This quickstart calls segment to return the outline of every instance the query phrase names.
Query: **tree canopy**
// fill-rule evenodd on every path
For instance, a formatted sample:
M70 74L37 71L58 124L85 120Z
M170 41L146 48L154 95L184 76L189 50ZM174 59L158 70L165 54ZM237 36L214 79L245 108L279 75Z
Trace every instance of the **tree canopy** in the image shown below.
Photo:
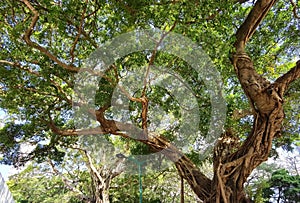
M148 168L158 169L172 161L180 175L189 185L197 197L204 202L251 202L244 192L244 184L253 170L272 155L275 149L282 146L288 150L299 145L300 124L300 68L299 1L259 0L255 1L239 0L220 1L130 0L123 1L107 0L52 0L21 0L15 1L5 0L0 2L0 45L0 106L9 116L0 132L0 149L2 156L1 163L20 166L32 160L42 163L50 162L56 167L61 167L69 152L76 149L89 171L94 193L98 197L97 202L104 201L105 192L100 194L103 188L109 189L111 179L123 171L115 171L110 167L129 162L114 156L119 153L134 155L140 159L156 153L158 162L147 163ZM205 159L213 163L213 176L209 177L199 169ZM111 157L104 157L104 153L110 153Z

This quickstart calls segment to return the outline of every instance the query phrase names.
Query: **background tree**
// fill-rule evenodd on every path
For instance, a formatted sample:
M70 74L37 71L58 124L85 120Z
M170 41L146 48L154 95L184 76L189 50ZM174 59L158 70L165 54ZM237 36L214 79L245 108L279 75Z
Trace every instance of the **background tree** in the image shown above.
M73 192L68 188L66 186L60 176L55 176L48 171L39 166L30 165L24 170L20 173L10 177L10 179L7 183L10 189L13 194L14 200L19 203L36 202L69 202L83 202L78 196L77 192ZM85 180L89 179L85 176Z
M147 152L160 151L168 146L170 150L163 155L173 161L180 174L187 182L198 197L205 202L248 202L244 189L244 184L250 173L270 155L271 149L283 145L287 147L297 139L299 145L299 90L300 62L296 63L299 55L299 18L297 9L300 5L292 1L258 0L254 3L246 1L136 1L108 1L96 0L74 1L30 1L26 0L14 1L5 0L0 3L1 43L0 64L1 106L10 116L1 132L0 148L3 155L3 163L21 165L30 160L35 159L41 162L51 159L55 164L60 164L69 146L76 146L79 135L104 135L110 143L123 142L124 152ZM144 129L146 139L132 139L125 133L121 133L117 126L130 127L127 123L120 122L117 118L122 112L113 112L111 108L111 99L113 90L122 74L146 65L151 66L153 62L171 69L183 78L195 94L201 120L195 134L205 135L208 131L211 107L204 83L185 61L172 55L155 50L133 53L119 59L104 73L96 95L96 108L88 111L95 116L100 127L91 129L76 129L72 117L72 98L75 74L82 68L83 62L98 46L119 35L135 29L154 28L181 34L200 44L209 55L223 78L225 98L228 106L228 111L225 129L209 158L214 161L214 175L211 180L195 165L200 163L197 157L196 140L188 139L190 151L185 155L169 142L181 138L176 131L181 123L176 123L163 132L154 132L149 137L147 118L151 113L152 104L162 105L163 111L171 113L174 120L180 121L181 116L177 109L183 108L167 92L159 88L150 88L144 85L145 90L130 96L132 111L130 116L133 123ZM34 146L33 150L25 155L20 149L24 144ZM85 122L84 118L79 122Z
M92 162L96 160L91 157L92 153L78 147L75 149L69 149L65 156L63 161L59 164L54 164L51 159L44 163L34 162L28 166L23 171L18 174L14 175L9 178L8 185L14 197L17 202L68 202L72 203L79 202L85 203L100 202L110 202L109 189L111 180L123 172L122 163L122 159L110 165L106 161L105 164Z
M281 169L272 173L272 175L271 179L267 182L267 186L263 189L263 195L268 201L265 202L296 202L299 200L300 196L300 192L299 188L300 188L299 182L300 184L300 179L299 175L295 175L295 176L289 174L289 172L285 169Z
M268 182L271 177L273 171L278 170L278 166L274 164L271 164L263 163L255 169L251 175L248 179L247 183L245 184L245 188L246 192L251 199L255 202L257 203L261 203L266 201L266 199L263 194L264 189L269 187L269 186Z
M79 162L75 161L79 157L73 156L72 166L66 166L70 161L69 157L62 165L63 168L61 168L58 173L58 169L54 169L48 164L41 164L35 163L28 166L21 172L10 177L9 181L7 183L11 191L14 196L14 200L18 203L30 202L35 203L58 202L81 203L90 202L95 202L95 198L91 176L87 168ZM173 203L180 202L180 191L179 189L181 182L175 167L156 173L152 173L142 176L143 190L143 202L148 203L170 202ZM138 176L133 174L129 175L123 174L112 180L112 181L109 193L110 202L130 203L139 201L139 189ZM186 182L185 185L185 201L190 202L200 202L200 201L190 188Z

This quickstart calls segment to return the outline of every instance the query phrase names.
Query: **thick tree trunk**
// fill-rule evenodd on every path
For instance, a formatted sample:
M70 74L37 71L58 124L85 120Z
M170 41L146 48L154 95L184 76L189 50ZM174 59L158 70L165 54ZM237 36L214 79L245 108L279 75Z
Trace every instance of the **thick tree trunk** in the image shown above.
M214 173L213 186L211 196L206 202L219 202L230 203L251 202L245 195L244 190L244 184L252 171L260 164L267 159L271 149L272 141L275 136L279 136L281 130L281 126L284 116L282 104L283 102L283 91L278 88L277 84L272 84L256 72L253 66L253 63L250 58L245 52L245 47L247 42L253 34L260 23L277 0L258 0L244 22L237 31L236 36L235 49L236 53L233 55L232 62L241 85L250 102L254 116L254 121L252 131L240 147L238 137L228 132L221 137L215 148L214 159Z
M253 129L244 143L239 147L235 136L228 133L221 138L215 150L215 161L214 165L215 171L214 185L215 189L215 194L211 201L212 202L226 202L230 203L241 202L251 202L245 198L243 185L250 174L258 165L267 160L269 154L272 146L272 141L275 137L280 136L281 126L284 116L282 104L283 100L281 99L283 95L264 79L255 72L250 58L245 55L236 55L234 60L237 73L243 88L250 99L253 108L254 118Z

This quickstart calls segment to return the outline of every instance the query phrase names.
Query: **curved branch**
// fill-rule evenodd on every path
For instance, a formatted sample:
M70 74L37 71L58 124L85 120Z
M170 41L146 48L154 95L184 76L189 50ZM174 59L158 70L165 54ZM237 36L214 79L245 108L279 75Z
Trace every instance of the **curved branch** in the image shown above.
M101 127L86 129L63 129L58 128L52 120L50 120L48 124L49 128L51 129L53 133L63 136L71 136L88 135L92 135L107 134L107 133L103 131Z
M84 129L70 129L62 130L58 128L51 128L54 133L64 136L70 136L87 135L93 135L106 134L106 132L102 131L102 130L99 126L98 128Z
M254 67L251 59L245 52L245 48L246 44L249 40L270 9L275 4L276 0L258 0L244 22L239 28L236 33L236 41L234 44L235 49L235 53L233 56L232 64L234 65L235 70L243 89L250 101L251 106L254 112L258 112L264 114L269 114L275 107L279 105L278 103L282 103L282 97L278 91L274 87L270 82L261 75L257 73Z
M32 34L37 22L39 18L39 12L32 6L28 0L19 0L22 2L27 6L34 15L33 15L31 23L27 30L26 30L24 35L23 38L28 45L38 50L42 53L43 53L59 65L67 70L74 72L78 72L80 70L77 67L64 63L51 53L50 52L50 51L36 43L31 40L30 38Z
M75 55L74 57L74 51L81 35L82 34L84 19L85 19L85 15L87 8L88 0L85 1L85 6L82 13L81 18L80 24L79 26L78 33L75 39L71 49L70 51L71 59L72 63L73 63Z
M294 67L286 73L277 79L274 83L275 88L277 88L280 92L281 96L283 96L283 95L288 88L290 84L291 83L296 80L300 78L300 60L298 61L297 62L295 67Z
M236 53L244 53L245 51L245 46L246 44L254 33L258 26L264 18L276 1L277 0L258 0L244 22L239 28L236 33L236 41L234 45L236 49Z
M295 18L300 19L300 17L297 13L297 7L296 3L292 0L290 0L291 5L292 3L293 9L293 13Z

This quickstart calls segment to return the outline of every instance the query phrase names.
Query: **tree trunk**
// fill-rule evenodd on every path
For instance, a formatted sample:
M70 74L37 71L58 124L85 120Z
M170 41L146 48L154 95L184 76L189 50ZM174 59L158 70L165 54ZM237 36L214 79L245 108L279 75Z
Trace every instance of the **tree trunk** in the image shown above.
M235 56L235 65L237 73L243 88L252 102L254 114L254 121L252 131L244 142L240 147L236 136L228 133L222 136L215 148L214 167L214 195L211 197L210 202L229 202L227 203L251 202L245 197L243 184L246 182L247 178L250 174L258 165L267 160L272 146L272 140L276 137L280 136L281 126L284 116L282 104L283 103L282 94L274 89L274 85L271 85L254 71L253 65L249 57L241 56Z
M98 170L94 164L93 165L92 159L89 153L85 150L81 148L76 148L83 152L87 159L85 163L89 170L91 175L92 183L93 203L108 203L110 202L109 197L109 192L111 180L122 173L124 169L124 168L120 166L122 165L124 160L120 159L116 161L116 162L109 166L103 166L99 169Z
M215 147L214 158L214 173L213 186L210 198L204 202L218 202L230 203L251 202L246 196L244 192L244 184L252 171L260 164L267 159L271 149L273 140L276 136L280 136L282 122L284 117L283 106L283 95L288 85L293 79L297 78L296 74L291 77L289 73L286 74L285 79L279 80L272 84L267 80L257 73L250 58L245 52L245 48L247 41L251 38L257 27L267 14L271 7L275 4L276 0L258 0L244 22L236 32L235 53L232 58L232 62L241 85L250 102L254 118L252 131L240 147L238 136L227 132L221 137Z
M107 177L106 175L101 177L101 181L98 176L96 176L92 177L93 181L93 202L96 203L110 203L109 197L109 193L111 178L110 174L107 174Z
M231 154L229 152L228 156L223 156L224 152L227 153L226 149L233 149L227 147L231 145L231 144L222 139L218 145L219 149L216 149L216 152L222 152L215 156L215 177L214 181L215 193L216 194L214 198L211 202L222 202L221 199L227 200L223 202L250 202L245 197L243 184L246 182L247 178L254 169L261 163L267 160L272 144L272 139L279 134L280 125L278 126L283 119L282 112L283 112L282 107L276 109L267 117L263 117L257 116L253 128L254 130L239 150Z

